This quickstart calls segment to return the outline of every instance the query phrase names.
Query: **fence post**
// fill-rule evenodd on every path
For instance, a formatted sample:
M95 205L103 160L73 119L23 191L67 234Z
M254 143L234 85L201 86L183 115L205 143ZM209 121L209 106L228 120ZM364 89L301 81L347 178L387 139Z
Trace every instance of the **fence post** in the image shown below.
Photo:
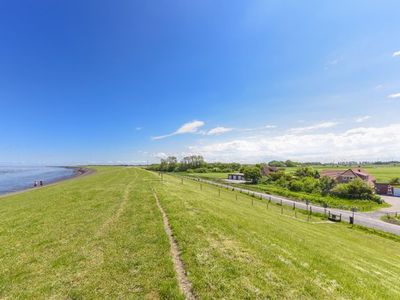
M293 209L294 211L296 207L295 206L295 202L293 202Z

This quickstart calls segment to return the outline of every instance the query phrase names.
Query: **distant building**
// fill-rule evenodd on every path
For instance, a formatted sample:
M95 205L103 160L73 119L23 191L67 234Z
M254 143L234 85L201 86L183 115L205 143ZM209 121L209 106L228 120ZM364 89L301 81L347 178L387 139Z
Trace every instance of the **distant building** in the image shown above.
M228 180L231 181L245 181L245 178L243 173L231 173L229 174L228 175Z
M390 196L394 194L394 188L390 184L382 183L376 183L375 186L376 193L382 195L388 195Z
M375 189L377 194L384 195L400 197L400 187L396 187L386 183L375 183Z
M360 169L349 169L344 171L342 170L324 170L320 172L321 176L326 176L334 179L339 183L347 183L354 179L358 178L369 184L371 186L375 186L375 184L376 178L371 175Z
M268 176L272 173L274 173L280 170L278 169L280 168L276 167L266 165L262 167L261 172L262 176Z

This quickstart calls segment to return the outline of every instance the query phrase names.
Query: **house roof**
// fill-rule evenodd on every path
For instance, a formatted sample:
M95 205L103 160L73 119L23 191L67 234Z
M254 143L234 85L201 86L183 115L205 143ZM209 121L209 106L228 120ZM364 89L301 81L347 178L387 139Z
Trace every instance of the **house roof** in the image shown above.
M368 182L373 182L375 181L375 177L360 169L348 169L346 170L325 170L321 171L321 175L323 176L334 177L336 178L340 176L346 174L344 173L350 172L354 174L354 176L358 177L362 179L367 179Z

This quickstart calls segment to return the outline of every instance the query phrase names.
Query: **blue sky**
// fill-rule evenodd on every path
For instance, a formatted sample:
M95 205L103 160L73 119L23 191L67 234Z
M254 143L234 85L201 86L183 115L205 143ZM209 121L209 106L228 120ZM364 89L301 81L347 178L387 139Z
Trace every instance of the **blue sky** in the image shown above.
M130 163L153 162L166 155L203 154L209 161L235 161L250 162L284 159L333 161L350 160L400 159L400 76L399 1L99 1L16 1L0 2L0 163L21 164Z

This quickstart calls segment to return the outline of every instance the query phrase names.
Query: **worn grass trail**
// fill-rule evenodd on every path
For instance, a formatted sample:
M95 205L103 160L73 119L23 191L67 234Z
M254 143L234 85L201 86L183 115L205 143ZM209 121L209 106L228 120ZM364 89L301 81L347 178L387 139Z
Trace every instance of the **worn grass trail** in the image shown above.
M280 208L274 206L267 210L265 202L255 199L253 207L250 197L241 194L237 201L233 192L222 189L220 197L216 187L204 184L201 191L198 183L188 180L181 184L181 179L172 176L164 175L164 182L153 184L159 196L160 201L169 218L171 227L182 252L182 258L196 294L202 299L212 299L216 298L235 299L271 298L278 299L400 299L400 287L397 282L400 277L400 243L398 238L389 239L341 224L321 223L310 223L279 215Z
M182 184L180 179L166 174L162 183L156 174L138 168L99 167L96 174L21 194L0 198L0 299L48 299L184 299L179 286L171 254L170 237L175 241L185 273L198 299L400 299L400 238L380 236L341 224L325 223L315 216L308 222L307 216L299 213L296 220L291 210L281 215L281 207L272 205L267 209L264 201L240 193L236 199L235 193L212 186L203 184L201 191L198 183L188 180ZM163 216L168 218L168 225L172 231L167 235L164 228ZM153 193L154 188L165 216L160 212Z
M23 299L44 298L70 298L74 299L115 298L151 299L164 298L179 299L184 298L179 290L170 256L169 243L164 231L161 216L142 171L134 168L110 168L99 168L96 174L45 188L1 199L0 206L0 298L19 298Z

